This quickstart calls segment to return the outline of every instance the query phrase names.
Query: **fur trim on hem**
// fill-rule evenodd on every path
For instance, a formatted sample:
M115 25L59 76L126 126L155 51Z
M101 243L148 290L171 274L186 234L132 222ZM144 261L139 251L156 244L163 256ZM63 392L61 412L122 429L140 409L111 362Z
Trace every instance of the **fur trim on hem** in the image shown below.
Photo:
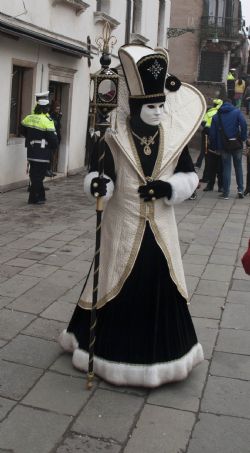
M61 333L58 338L58 341L61 346L65 351L70 352L74 352L78 347L78 343L74 334L72 333L67 332L67 331L65 328Z
M196 189L199 183L199 178L195 172L186 172L188 173L181 172L176 173L167 180L172 186L172 197L168 200L165 196L164 200L167 205L173 205L178 204L189 198L193 193Z
M179 359L164 363L158 363L150 365L141 365L113 362L95 356L94 361L94 371L96 375L110 383L119 386L136 386L152 388L171 382L184 380L195 366L199 364L204 358L202 347L198 342L186 355ZM75 368L87 372L88 368L88 358L89 356L87 352L76 347L73 354L72 362ZM65 331L59 337L67 337L71 346L78 343L73 334ZM73 349L67 349L62 345L69 343L65 340L59 342L63 348L68 351Z
M91 184L92 180L93 179L99 176L99 174L97 171L93 171L93 172L88 173L84 179L84 192L87 196L90 201L96 200L96 198L92 196L90 189ZM107 191L106 195L102 197L104 201L107 201L112 197L114 189L114 184L110 177L104 174L103 176L108 179L110 180L107 184Z

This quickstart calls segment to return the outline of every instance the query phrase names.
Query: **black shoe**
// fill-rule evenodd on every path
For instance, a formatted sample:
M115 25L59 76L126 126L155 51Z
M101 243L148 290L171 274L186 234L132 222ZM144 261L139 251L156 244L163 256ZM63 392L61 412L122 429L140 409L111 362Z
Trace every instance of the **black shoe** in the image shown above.
M52 172L52 177L54 177L58 174L57 173Z
M223 194L225 193L221 193L219 196L220 199L228 200L229 199L229 195Z
M46 191L49 191L51 189L48 187L44 187L45 192Z
M206 192L209 191L213 191L213 187L212 187L208 185L202 190Z
M199 179L199 182L206 183L208 183L208 180L207 180L203 178Z
M239 199L243 199L244 198L244 194L242 192L238 192L238 197Z
M52 177L53 176L53 172L50 170L46 170L45 176L48 177Z
M246 188L244 192L244 196L247 196L245 195L250 194L250 188Z
M189 200L195 200L197 197L197 193L195 192L190 196Z

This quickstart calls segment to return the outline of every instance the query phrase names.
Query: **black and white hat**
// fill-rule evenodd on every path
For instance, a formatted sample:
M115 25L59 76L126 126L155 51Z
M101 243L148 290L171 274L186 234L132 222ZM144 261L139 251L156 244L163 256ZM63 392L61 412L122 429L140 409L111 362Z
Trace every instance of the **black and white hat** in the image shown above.
M129 98L150 103L161 102L165 102L165 94L164 92L167 74L168 64L168 52L164 49L159 49L153 50L152 48L145 46L132 44L130 45L125 45L119 49L119 55L120 59L126 79L130 95Z
M43 92L35 93L36 100L37 104L41 105L45 106L43 105L48 105L49 103L49 91L45 91Z

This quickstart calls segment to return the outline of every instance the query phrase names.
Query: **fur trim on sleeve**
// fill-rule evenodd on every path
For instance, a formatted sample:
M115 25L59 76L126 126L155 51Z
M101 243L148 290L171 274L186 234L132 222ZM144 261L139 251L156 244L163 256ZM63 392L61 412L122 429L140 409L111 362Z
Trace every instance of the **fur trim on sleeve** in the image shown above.
M93 172L88 173L84 179L84 192L87 196L89 200L93 201L93 199L95 199L91 193L90 189L92 180L100 175L99 174L97 171L93 171ZM114 189L114 184L110 177L104 174L103 176L106 178L108 178L110 180L107 185L107 192L105 196L104 195L103 200L107 201L112 197Z
M165 196L164 200L167 205L171 205L178 204L189 198L193 193L196 189L199 183L199 178L195 172L186 172L188 173L181 172L176 173L167 180L172 186L172 197L168 200Z

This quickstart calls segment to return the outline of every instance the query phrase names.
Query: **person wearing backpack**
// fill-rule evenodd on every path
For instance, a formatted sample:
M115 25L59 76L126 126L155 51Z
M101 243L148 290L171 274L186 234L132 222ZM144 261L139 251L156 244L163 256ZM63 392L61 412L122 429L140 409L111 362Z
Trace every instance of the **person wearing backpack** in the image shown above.
M223 169L223 191L221 197L227 200L229 197L231 181L231 176L232 160L234 166L238 192L238 196L240 199L244 198L243 175L242 162L243 144L247 138L247 123L241 111L233 106L231 99L225 99L217 114L213 117L211 126L209 131L210 149L220 154L221 153ZM236 149L232 150L233 146L237 141Z

